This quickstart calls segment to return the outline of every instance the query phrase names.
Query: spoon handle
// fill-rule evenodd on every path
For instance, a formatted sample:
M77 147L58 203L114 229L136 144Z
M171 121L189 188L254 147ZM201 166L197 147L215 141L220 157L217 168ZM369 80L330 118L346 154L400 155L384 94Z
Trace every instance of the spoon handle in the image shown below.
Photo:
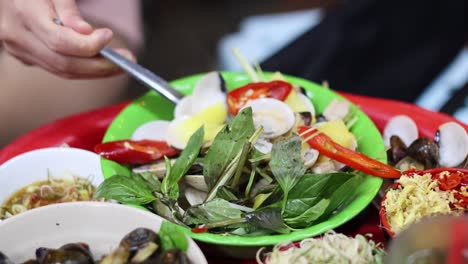
M184 95L175 89L168 83L163 79L144 67L129 60L124 57L111 49L106 47L101 50L100 53L102 56L106 58L120 67L144 85L154 90L175 104L177 104Z

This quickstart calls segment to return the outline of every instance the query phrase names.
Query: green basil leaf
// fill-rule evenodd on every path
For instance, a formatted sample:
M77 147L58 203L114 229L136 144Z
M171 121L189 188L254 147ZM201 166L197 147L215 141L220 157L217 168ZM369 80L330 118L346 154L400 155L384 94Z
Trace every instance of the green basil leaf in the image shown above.
M323 215L322 219L328 216L338 209L344 205L348 204L354 197L353 192L359 185L364 178L358 174L350 178L343 184L334 190L330 190L330 194L326 196L330 199L330 203Z
M204 159L204 169L203 173L207 185L211 188L215 185L221 175L232 161L241 151L245 144L255 131L252 115L252 109L249 107L242 110L221 129L216 136Z
M161 190L161 183L155 174L151 172L141 172L143 173L138 173L133 176L135 178L140 178L144 180L144 181L150 188L153 192L160 192Z
M302 140L298 135L294 134L290 137L281 139L273 144L269 165L274 176L283 190L283 199L286 199L290 190L294 187L304 174L306 169L301 158L301 148ZM283 209L286 204L283 202Z
M182 214L181 216L182 208L176 203L178 202L167 197L162 197L152 203L152 210L158 215L172 222L182 226L187 226L179 219L182 219Z
M284 224L282 216L281 208L270 207L262 209L249 213L245 216L247 223L259 228L265 229L272 230L279 233L288 233L291 231L289 227Z
M290 218L298 216L303 213L322 199L319 195L315 197L307 197L289 200L286 203L286 207L282 215L286 218Z
M214 198L214 199L206 203L193 207L189 208L186 212L184 216L184 223L188 225L194 225L212 223L219 222L230 219L236 219L241 218L242 213L239 209L231 207L229 203L225 200L218 198Z
M219 198L223 199L230 202L239 200L239 199L234 193L236 192L227 186L220 186L222 187L218 188L216 196Z
M161 241L161 245L164 252L171 249L179 249L185 253L187 252L188 246L188 241L186 236L184 232L181 227L173 223L167 221L163 221L159 230L159 234Z
M178 187L178 183L183 176L185 175L192 165L197 158L203 144L204 132L204 128L200 127L190 138L185 149L181 153L170 170L170 172L163 180L161 187L161 191L168 196L173 199L177 199L179 195ZM167 159L166 164L167 166Z
M156 200L157 198L153 195L150 187L141 179L135 179L134 177L130 177L118 175L114 175L106 180L98 186L97 191L96 189L95 197L99 197L103 198L116 200L122 203L128 203L140 205L144 205Z
M313 206L323 198L329 198L333 192L349 180L352 176L351 174L343 172L336 172L338 173L314 174L305 174L289 193L288 199L283 215L285 218L290 218L298 216ZM348 195L346 192L344 195Z
M300 215L296 217L292 218L285 218L285 222L290 226L294 228L304 228L310 226L313 221L314 221L324 214L330 204L330 200L328 199L321 199L319 202L305 211Z

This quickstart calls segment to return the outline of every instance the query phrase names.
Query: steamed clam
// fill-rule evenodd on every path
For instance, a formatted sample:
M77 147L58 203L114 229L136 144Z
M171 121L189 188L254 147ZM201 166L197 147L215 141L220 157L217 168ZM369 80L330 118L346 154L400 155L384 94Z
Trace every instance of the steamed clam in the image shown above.
M254 125L257 128L261 126L263 127L263 132L262 136L265 138L274 138L282 135L286 133L291 130L294 125L295 121L295 117L293 112L288 105L281 101L276 99L270 98L259 98L261 99L252 100L247 103L245 107L251 107L252 109Z
M143 165L138 167L133 168L132 172L137 173L142 173L149 172L156 176L159 180L163 179L166 175L167 170L165 161L164 160L160 160L152 164ZM171 159L170 162L172 166L174 164L176 159Z
M175 119L195 114L216 103L221 103L225 106L226 98L226 88L224 80L220 73L214 71L204 75L197 83L193 90L192 94L183 98L176 106L174 112Z
M159 120L146 123L139 127L132 135L132 140L148 139L162 141L166 141L171 146L178 149L184 149L191 135L201 126L205 126L205 141L210 142L222 127L227 116L226 95L226 90L223 78L218 72L210 72L200 78L195 87L192 94L183 98L176 106L174 112L175 119L171 121L167 121Z
M454 122L449 122L440 126L437 132L434 140L439 147L440 151L439 164L445 167L453 167L461 164L467 158L468 154L468 137L467 133L463 127L458 124Z
M203 191L201 191L192 187L189 187L185 189L185 197L188 202L191 205L189 206L194 206L200 204L201 204L206 200L207 196L207 192Z
M256 149L257 150L263 154L267 154L271 153L273 145L269 140L263 137L261 137L255 142L254 146Z
M302 154L302 159L306 168L310 168L311 167L315 164L318 159L319 155L319 153L317 150L310 148L308 148L304 150Z
M187 185L192 187L196 189L204 192L208 192L209 190L209 189L205 181L205 179L203 175L186 175L185 177L184 175L185 182Z
M326 119L330 121L339 119L343 119L349 114L351 107L350 103L347 101L342 100L344 101L337 100L335 99L326 107L322 114Z
M290 93L284 102L284 103L288 105L293 112L309 112L313 118L314 115L315 117L315 108L311 101L298 87L294 87L294 88Z
M405 115L399 115L390 119L387 123L384 129L383 134L384 142L385 146L390 147L390 140L391 136L398 136L403 142L407 147L414 141L418 138L418 129L416 123L409 117Z
M468 155L468 135L464 128L460 125L454 122L448 122L441 125L438 129L433 140L426 138L417 138L418 130L413 120L406 116L401 115L391 119L384 130L384 139L389 149L387 152L389 163L403 170L413 167L413 168L424 169L439 167L453 167L462 166Z
M144 124L137 128L132 135L132 140L148 140L165 141L167 136L167 131L170 123L169 121L161 120L155 120L157 121L152 121Z

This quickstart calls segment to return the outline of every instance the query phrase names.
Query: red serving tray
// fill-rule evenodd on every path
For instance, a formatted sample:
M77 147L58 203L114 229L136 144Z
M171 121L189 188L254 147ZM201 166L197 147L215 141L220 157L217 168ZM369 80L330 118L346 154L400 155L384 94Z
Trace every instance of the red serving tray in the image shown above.
M95 144L100 143L109 125L115 117L129 102L125 103L78 114L58 120L40 127L20 137L4 148L0 152L0 164L17 155L32 150L46 147L59 146L65 144L73 147L92 150ZM382 131L387 121L395 115L404 114L409 116L418 124L420 136L432 138L440 125L446 122L453 121L458 123L468 130L468 126L452 117L445 114L427 110L408 103L390 100L355 95L344 93L341 94L358 106L373 120L379 130ZM386 243L386 238L380 227L379 215L377 209L371 205L354 219L338 229L337 231L350 235L371 233L376 242ZM239 263L239 261L233 260L214 258L208 258L210 262L217 263ZM251 261L244 261L244 263L255 263L253 260Z

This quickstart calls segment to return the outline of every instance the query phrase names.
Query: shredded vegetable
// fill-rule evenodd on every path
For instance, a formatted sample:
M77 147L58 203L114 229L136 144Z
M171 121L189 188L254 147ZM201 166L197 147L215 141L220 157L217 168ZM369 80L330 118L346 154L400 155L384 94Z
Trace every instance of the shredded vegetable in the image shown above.
M369 240L364 236L358 235L354 238L330 231L320 238L312 238L301 241L299 246L291 245L291 243L278 244L274 247L272 252L266 254L265 261L260 258L261 250L257 253L257 263L275 264L292 263L298 264L315 263L347 263L352 264L383 263L383 258L384 252L380 247L380 245L371 240Z
M386 211L386 217L392 231L396 234L409 225L418 221L424 217L441 214L459 214L461 211L453 206L457 201L452 191L444 191L440 189L438 181L434 180L429 172L423 175L415 177L404 175L398 180L399 185L398 188L389 190L383 203Z

